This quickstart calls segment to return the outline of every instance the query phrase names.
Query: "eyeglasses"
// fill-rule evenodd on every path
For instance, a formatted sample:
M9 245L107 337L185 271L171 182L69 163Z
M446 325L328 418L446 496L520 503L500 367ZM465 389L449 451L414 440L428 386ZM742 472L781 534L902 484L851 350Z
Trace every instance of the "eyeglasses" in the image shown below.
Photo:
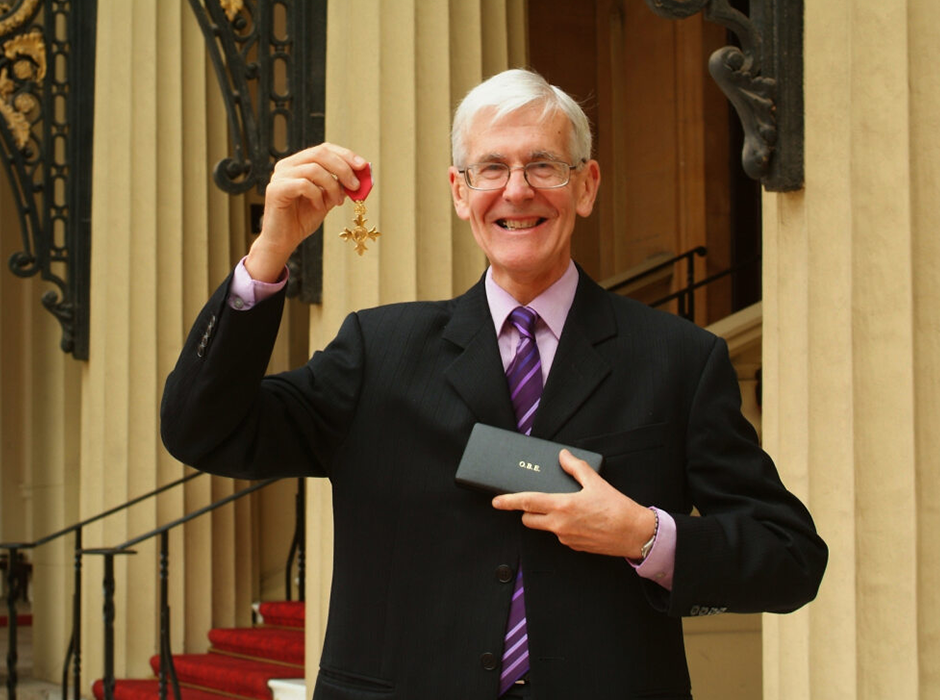
M551 189L563 187L570 181L570 171L581 167L585 160L575 164L570 164L559 161L547 160L531 162L523 166L511 167L505 163L495 162L473 164L457 171L464 175L467 185L473 190L500 190L508 184L512 170L522 170L526 182L534 189Z

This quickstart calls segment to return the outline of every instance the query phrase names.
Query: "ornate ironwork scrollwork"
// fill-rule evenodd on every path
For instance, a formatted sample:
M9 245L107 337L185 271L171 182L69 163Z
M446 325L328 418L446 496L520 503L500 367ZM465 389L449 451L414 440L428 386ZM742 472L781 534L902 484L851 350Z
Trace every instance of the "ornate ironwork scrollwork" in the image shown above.
M749 16L732 7L727 0L646 0L647 4L657 15L670 19L683 19L702 11L705 19L720 24L734 33L741 46L726 46L714 52L709 61L709 71L735 108L744 129L742 164L749 177L761 181L768 190L783 191L799 189L803 183L803 129L802 50L803 0L750 0Z
M225 103L233 153L214 167L214 181L224 191L234 194L246 192L253 187L263 193L277 159L324 139L326 11L326 0L189 0L204 35ZM317 231L302 244L289 263L291 273L287 293L310 303L320 303L322 284L322 231Z
M58 319L62 327L61 348L79 359L88 359L88 313L90 252L91 171L96 0L77 2L66 0L21 0L11 3L0 3L0 148L18 210L23 249L12 255L8 266L19 277L39 275L56 286L42 296L42 304Z

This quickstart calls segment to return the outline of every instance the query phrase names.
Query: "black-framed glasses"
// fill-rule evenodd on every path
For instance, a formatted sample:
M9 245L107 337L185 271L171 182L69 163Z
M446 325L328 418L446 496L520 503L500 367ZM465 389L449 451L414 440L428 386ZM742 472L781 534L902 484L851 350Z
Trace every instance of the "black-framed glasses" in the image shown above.
M570 173L572 169L578 169L585 161L573 164L552 160L532 161L524 166L510 166L504 163L497 162L477 163L458 170L465 178L467 185L473 190L500 190L508 184L512 170L522 170L524 178L531 187L537 189L551 189L563 187L570 181Z

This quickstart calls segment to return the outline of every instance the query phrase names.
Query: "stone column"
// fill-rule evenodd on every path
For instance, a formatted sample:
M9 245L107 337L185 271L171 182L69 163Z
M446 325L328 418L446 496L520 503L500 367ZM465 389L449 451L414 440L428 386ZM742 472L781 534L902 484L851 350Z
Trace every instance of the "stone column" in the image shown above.
M0 176L0 290L0 416L0 542L30 542L66 527L77 519L77 446L80 421L79 396L80 363L60 350L61 324L41 305L40 297L54 286L35 277L23 279L12 274L6 265L12 254L24 251L19 218L6 173ZM69 536L35 549L22 551L33 567L30 590L21 592L20 603L29 597L34 618L33 628L32 673L33 677L56 677L61 671L70 628L66 623L71 619L71 586L62 583L71 581L73 538ZM19 676L23 679L25 655L19 650Z
M80 385L81 363L60 350L61 325L38 303L40 297L37 293L29 298L33 305L30 339L29 411L26 417L29 427L19 439L28 439L31 444L28 473L26 500L30 507L31 541L66 528L78 520L79 449L81 414ZM75 536L67 535L39 547L29 553L33 565L31 595L34 625L32 639L33 677L59 680L72 626L74 559Z
M159 437L159 408L163 385L198 310L245 250L243 202L220 191L212 181L210 167L228 153L227 129L218 86L208 63L204 40L189 4L135 1L99 3L92 228L91 339L89 360L82 372L81 517L93 515L183 476L187 469L166 454ZM236 575L253 556L250 534L237 543L238 523L250 518L250 509L243 506L235 514L218 512L173 532L170 541L170 594L173 651L199 652L207 648L206 632L214 622L230 625L250 620L251 585ZM116 671L119 677L153 677L147 659L157 651L158 618L157 540L136 545L137 555L117 559ZM186 514L238 488L235 482L205 476L88 529L85 546L113 546ZM86 558L85 610L84 641L86 684L102 675L101 568L99 557Z
M805 499L830 547L830 564L817 601L792 616L764 616L764 698L935 698L940 690L936 660L940 654L936 590L940 576L936 538L940 484L940 413L937 408L940 373L940 326L937 227L940 88L932 48L937 45L940 8L930 0L911 0L906 3L807 3L805 40L806 186L800 193L764 196L764 442L777 459L785 482Z
M42 306L41 296L58 288L36 275L26 279L14 275L7 266L12 255L26 251L10 180L6 170L0 178L0 368L0 542L31 542L72 524L77 518L78 439L80 424L79 378L81 363L59 349L63 330L57 320ZM30 590L21 592L20 603L28 595L33 613L32 656L31 675L38 678L59 678L70 631L73 538L69 536L21 553L33 564ZM19 647L19 678L25 678L27 654Z

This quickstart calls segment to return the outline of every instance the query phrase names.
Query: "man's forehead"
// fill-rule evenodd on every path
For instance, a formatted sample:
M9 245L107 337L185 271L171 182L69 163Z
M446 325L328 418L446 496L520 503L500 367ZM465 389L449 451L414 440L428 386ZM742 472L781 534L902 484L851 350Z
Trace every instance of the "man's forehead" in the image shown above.
M542 149L531 150L526 153L521 154L522 159L528 162L544 160L559 160L564 159L564 155L556 150ZM520 156L520 154L511 154L499 151L491 151L478 154L475 159L476 162L503 162Z
M531 160L548 159L565 159L571 125L565 114L558 112L545 113L541 108L531 106L498 116L492 108L482 109L473 119L468 130L466 141L468 153L478 162L495 161L521 157Z

